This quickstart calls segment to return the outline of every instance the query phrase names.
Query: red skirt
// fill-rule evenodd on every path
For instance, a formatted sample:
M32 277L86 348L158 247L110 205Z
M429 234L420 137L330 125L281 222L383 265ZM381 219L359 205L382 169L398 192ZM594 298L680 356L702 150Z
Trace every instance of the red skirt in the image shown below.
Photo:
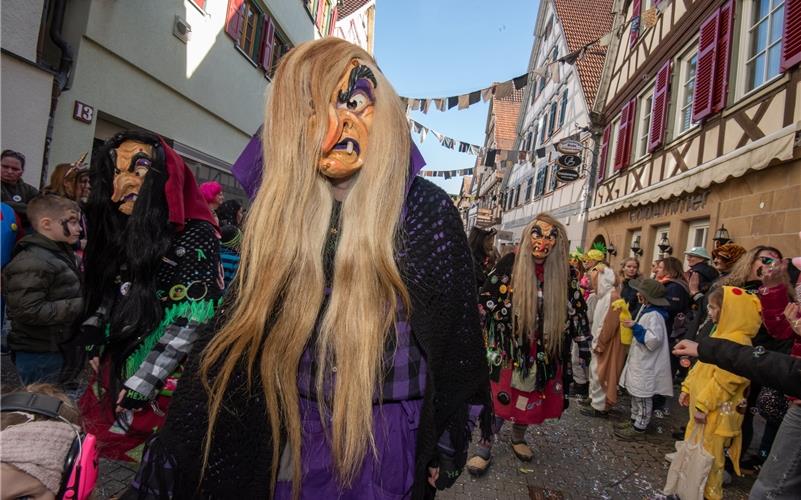
M97 439L98 450L101 457L114 460L140 463L145 441L164 424L167 409L171 400L171 391L163 391L153 402L142 409L127 413L128 420L121 425L116 415L114 411L118 394L109 394L108 384L99 384L96 375L79 402L79 405L87 432L94 434ZM165 387L174 387L176 381L169 379ZM108 376L104 376L103 380L107 382ZM125 420L125 417L120 417L119 420ZM103 373L108 374L107 368Z
M562 368L559 364L555 377L548 381L543 391L537 391L525 392L512 387L513 368L502 368L498 382L493 381L491 385L493 400L493 409L497 417L522 425L539 424L548 419L559 419L564 409L564 388L562 382Z

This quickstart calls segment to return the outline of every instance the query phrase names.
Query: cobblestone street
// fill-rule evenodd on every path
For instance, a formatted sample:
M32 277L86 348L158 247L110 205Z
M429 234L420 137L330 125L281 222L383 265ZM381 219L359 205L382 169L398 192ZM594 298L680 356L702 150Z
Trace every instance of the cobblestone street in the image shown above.
M625 397L622 402L613 410L609 419L596 419L579 415L579 405L573 402L561 420L530 428L527 438L535 451L535 459L529 463L520 462L512 453L509 444L510 426L504 426L500 440L494 448L493 463L485 476L475 479L465 472L453 488L439 494L437 498L450 499L468 498L521 500L528 499L643 499L662 498L659 492L664 485L669 465L663 455L675 450L671 432L686 422L686 409L673 408L671 416L665 419L654 419L646 441L635 443L621 442L613 437L611 423L624 420L628 414L628 401ZM103 461L101 467L101 483L98 489L100 498L110 498L122 492L133 476L135 468L132 464ZM745 499L753 481L750 477L735 478L725 491L727 499Z
M663 455L675 450L671 432L686 423L687 409L674 407L669 418L652 420L647 440L635 443L622 442L612 435L612 423L625 420L629 414L628 397L623 399L612 411L609 419L585 417L579 413L580 406L573 400L561 420L530 428L526 438L536 454L531 463L523 463L514 456L509 445L511 425L506 424L502 430L500 440L493 448L493 462L485 476L475 479L465 472L454 487L437 496L444 499L456 499L460 498L521 500L528 499L642 499L663 498L660 492L665 482L669 465ZM743 477L735 479L725 492L727 499L746 499L754 479Z

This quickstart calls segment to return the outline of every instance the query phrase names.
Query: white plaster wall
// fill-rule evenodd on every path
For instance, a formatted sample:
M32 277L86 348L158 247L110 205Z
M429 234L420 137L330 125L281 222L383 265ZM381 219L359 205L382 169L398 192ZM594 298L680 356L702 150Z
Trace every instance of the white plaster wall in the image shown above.
M537 148L557 143L562 139L579 132L580 127L590 126L589 112L576 68L572 65L559 64L560 77L558 83L549 81L533 102L529 99L523 103L523 116L517 136L523 138L545 113L552 102L560 103L560 96L566 87L568 91L568 105L564 125L542 144L537 141ZM546 180L546 194L529 202L505 212L502 217L502 228L512 233L518 241L525 224L521 224L521 219L530 221L537 214L543 212L576 211L586 194L587 175L575 181L565 184L549 193L547 189L550 179ZM531 70L541 67L548 59L554 44L559 44L559 58L569 52L561 25L556 18L550 1L543 12L544 17L543 26L547 23L549 16L554 15L553 26L549 37L541 41ZM508 190L522 182L521 199L524 199L527 179L536 175L536 170L529 162L514 164L507 183ZM578 245L582 237L582 227L585 221L576 215L557 217L566 226L572 246ZM583 154L584 168L588 170L593 159L591 151L585 150Z
M202 11L187 0L142 0L134 2L93 0L89 9L85 32L80 40L72 88L62 96L56 120L52 159L69 158L90 148L96 121L89 126L71 118L73 102L79 100L106 114L164 135L228 163L234 161L251 135L263 121L264 100L269 84L264 72L238 51L224 30L227 1L208 1L206 10ZM281 29L295 45L314 37L314 28L302 2L275 0L265 2ZM173 23L177 14L191 25L191 38L186 44L173 35ZM87 15L76 10L75 16Z
M23 177L24 181L38 188L39 187L45 139L51 100L52 75L2 53L0 60L1 69L0 74L0 105L2 109L0 127L0 140L3 149L11 149L23 153L27 159Z
M3 0L0 10L2 36L0 38L0 45L5 49L36 63L36 53L39 31L44 5L44 0Z

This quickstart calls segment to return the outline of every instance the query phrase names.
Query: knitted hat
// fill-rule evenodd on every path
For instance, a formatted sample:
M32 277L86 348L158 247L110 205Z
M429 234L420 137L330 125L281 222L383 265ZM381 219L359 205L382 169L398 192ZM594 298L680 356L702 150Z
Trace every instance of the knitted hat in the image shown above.
M636 278L629 281L629 285L645 297L647 301L651 304L659 306L668 306L669 303L665 296L666 291L664 285L653 279L647 278Z
M10 426L0 432L0 461L13 466L37 479L50 491L54 494L58 494L62 480L66 457L76 436L76 428L64 422L52 420L36 421Z
M732 243L726 243L712 250L712 257L719 260L728 267L732 265L746 253L746 249L739 245Z

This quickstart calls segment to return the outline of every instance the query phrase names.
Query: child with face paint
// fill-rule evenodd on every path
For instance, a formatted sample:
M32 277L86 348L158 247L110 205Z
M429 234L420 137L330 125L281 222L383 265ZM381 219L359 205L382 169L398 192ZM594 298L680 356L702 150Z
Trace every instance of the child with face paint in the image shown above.
M47 194L35 197L28 203L28 215L35 232L21 239L15 249L15 255L3 271L3 288L7 296L8 313L12 323L12 330L9 337L9 345L22 382L26 384L37 382L57 383L63 362L60 346L71 337L71 326L81 312L83 303L80 275L72 247L78 240L80 233L80 209L74 201L54 195Z

